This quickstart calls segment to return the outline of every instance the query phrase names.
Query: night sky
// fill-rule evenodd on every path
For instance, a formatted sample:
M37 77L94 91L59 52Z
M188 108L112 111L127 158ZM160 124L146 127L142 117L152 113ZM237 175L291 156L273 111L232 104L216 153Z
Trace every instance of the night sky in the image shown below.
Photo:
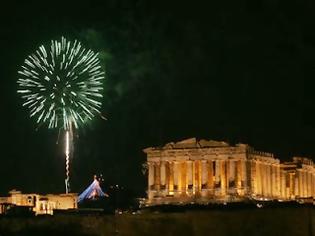
M145 194L146 180L141 171L141 164L146 161L142 148L162 145L168 142L193 137L226 141L232 143L248 143L256 149L274 153L280 160L287 160L296 155L312 157L315 161L315 15L315 4L310 1L281 1L277 0L251 1L215 1L208 5L191 1L157 1L153 4L143 0L128 1L118 0L88 1L83 3L53 2L49 5L33 1L11 2L6 6L1 6L0 23L0 78L1 82L0 105L1 136L0 149L0 193L5 195L12 187L27 192L64 192L64 158L61 145L56 144L58 132L39 127L29 117L28 111L21 106L22 102L17 93L17 71L26 57L42 44L63 36L81 41L85 46L100 52L102 62L106 70L105 91L102 112L108 120L97 118L89 125L77 133L74 157L72 161L71 182L73 191L80 192L91 182L94 174L103 173L106 186L113 184L123 185L137 196Z

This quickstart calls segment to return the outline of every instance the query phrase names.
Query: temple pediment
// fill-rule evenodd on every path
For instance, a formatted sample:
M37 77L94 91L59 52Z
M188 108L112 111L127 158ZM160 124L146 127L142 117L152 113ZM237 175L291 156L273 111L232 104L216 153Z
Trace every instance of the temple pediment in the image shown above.
M227 147L230 145L227 143L222 141L208 140L203 139L199 140L198 140L194 137L195 138L191 138L176 142L177 143L172 142L167 144L163 147L164 149L181 148L192 148L209 147Z
M315 195L314 181L315 177L315 167L312 160L304 157L294 157L293 161L281 163L279 159L276 159L272 153L258 151L246 144L240 144L232 145L223 141L209 140L193 138L189 138L176 142L170 142L163 146L151 147L143 150L147 153L148 179L148 197L147 204L151 205L166 204L174 203L179 204L193 202L205 203L212 202L225 202L242 201L246 199L269 200L290 201L295 200L300 201L306 198L313 199Z
M146 153L147 153L151 151L158 150L180 149L199 148L218 147L227 147L231 146L226 142L222 141L211 140L207 140L203 139L199 140L194 137L192 138L185 139L177 142L170 142L164 145L165 146L155 147L149 147L142 150Z

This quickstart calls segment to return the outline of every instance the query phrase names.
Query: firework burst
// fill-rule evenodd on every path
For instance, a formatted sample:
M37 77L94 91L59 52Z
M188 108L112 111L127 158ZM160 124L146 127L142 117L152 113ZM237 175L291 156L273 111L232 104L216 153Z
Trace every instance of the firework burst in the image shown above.
M63 37L59 40L53 40L49 47L41 46L32 54L25 59L24 63L19 71L18 87L18 93L21 94L24 101L23 106L27 106L30 111L30 116L35 118L37 123L46 125L50 128L61 128L68 131L72 123L76 129L77 128L93 118L96 114L100 114L101 103L103 86L104 72L101 67L98 54L86 49L82 47L81 43L76 40L72 42Z
M23 106L27 106L30 112L30 117L34 117L38 124L44 124L49 128L63 129L65 137L66 174L65 185L67 194L70 190L70 156L73 151L73 128L78 128L90 120L96 115L100 113L103 86L104 72L101 67L98 54L86 49L82 47L81 43L76 40L72 42L63 37L59 40L52 40L50 46L46 47L43 45L37 50L26 58L21 68L18 72L19 76L18 82L18 93L21 94L23 101Z

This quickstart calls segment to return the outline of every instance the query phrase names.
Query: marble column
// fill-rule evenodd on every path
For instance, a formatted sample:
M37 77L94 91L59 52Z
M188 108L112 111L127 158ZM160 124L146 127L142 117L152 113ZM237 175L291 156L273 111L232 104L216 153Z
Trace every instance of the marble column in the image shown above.
M290 198L294 198L295 194L295 175L294 173L290 173Z
M261 171L261 165L259 161L256 161L255 165L256 167L255 181L255 185L254 190L255 194L260 195L262 195L261 188L262 188L261 173L262 169Z
M152 190L154 187L154 175L155 177L154 170L154 164L150 162L148 164L149 168L148 175L148 190Z
M199 192L201 188L201 164L200 160L195 160L194 165L195 163L194 174L194 179L195 181L194 186L195 192Z
M251 187L250 185L251 191L249 191L253 194L257 194L257 175L256 171L257 167L255 161L256 160L251 160L250 163L250 181Z
M275 188L276 180L276 175L275 166L273 163L270 167L271 175L271 195L274 199L276 192Z
M242 187L242 180L243 176L242 178L243 171L242 168L243 170L242 162L243 161L240 160L236 161L236 173L235 177L236 176L235 186L239 191Z
M267 167L266 163L262 163L262 174L261 176L263 185L262 183L262 195L265 197L269 196L268 195L268 178Z
M312 172L311 175L311 195L314 197L315 196L314 191L314 172Z
M299 185L298 176L298 172L297 170L294 176L294 182L295 182L294 186L295 186L294 190L294 194L295 196L299 196Z
M168 166L169 170L169 194L173 194L174 192L174 163L171 161L170 161Z
M189 186L193 186L193 165L192 161L188 160L186 163L187 173L186 180L188 188ZM190 191L193 189L191 188L189 189L187 190Z
M236 177L236 171L235 171L237 164L235 163L238 163L234 160L228 160L229 164L229 169L227 178L229 179L229 182L234 182L234 186L235 188L237 184L236 182L237 178Z
M170 183L170 163L169 161L165 161L165 187L167 195L169 193Z
M206 160L202 160L201 163L201 182L202 186L205 186L207 188L208 173L207 162Z
M208 181L207 185L208 189L212 189L214 188L214 184L213 177L214 176L213 169L214 162L210 160L209 160L207 165L208 167Z
M281 187L280 185L281 193L281 198L286 199L286 188L285 177L285 173L282 169L280 172L280 177Z
M311 175L309 171L307 171L307 196L310 197L311 195Z
M277 195L280 196L281 196L281 191L280 182L281 184L280 177L280 163L277 167L276 172L276 181Z
M224 171L226 182L226 190L228 191L230 186L229 185L230 177L229 179L230 171L230 161L228 158L225 162L225 171Z
M174 178L173 176L174 180L173 178L174 182L174 191L176 191L176 193L179 189L179 172L180 174L179 169L179 163L176 161L174 161L173 164Z
M160 162L156 162L155 165L155 181L154 179L155 183L155 188L158 192L160 189L160 175L161 171L160 170Z
M153 199L155 194L154 193L154 164L152 162L148 162L148 189L147 193L148 197L149 200Z
M162 187L163 185L163 188L165 188L166 182L166 168L165 163L163 160L160 165L160 183Z
M247 160L241 160L242 172L242 178L241 176L242 184L242 189L243 187L245 191L247 188L248 183L247 170Z
M178 178L177 176L178 180L178 191L181 192L182 190L182 183L183 185L182 180L182 162L177 162L177 168L178 174L177 172Z
M304 187L304 196L307 197L307 172L305 171L303 171L303 175L304 181L303 179L304 185L303 183Z
M266 172L267 186L266 185L267 190L266 193L267 191L267 196L270 197L271 195L271 165L270 163L266 163Z
M297 170L298 186L298 193L299 197L303 197L304 196L303 193L303 181L302 174L301 170Z
M182 162L181 165L181 192L185 194L186 194L187 188L187 180L186 182L187 176L187 164L186 162Z
M221 162L220 160L216 160L215 163L215 183L217 186L219 182L220 183L221 166Z
M221 162L221 195L226 195L226 189L227 185L226 184L227 180L226 175L226 161L224 160L222 161Z

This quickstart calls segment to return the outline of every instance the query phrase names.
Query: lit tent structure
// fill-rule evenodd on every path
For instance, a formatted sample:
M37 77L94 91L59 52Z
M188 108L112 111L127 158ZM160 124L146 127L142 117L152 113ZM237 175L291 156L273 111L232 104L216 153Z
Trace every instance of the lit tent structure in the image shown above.
M91 185L80 194L78 198L78 203L82 203L84 200L91 199L95 199L103 197L108 197L108 195L101 190L100 184L96 176L94 176L94 180Z

